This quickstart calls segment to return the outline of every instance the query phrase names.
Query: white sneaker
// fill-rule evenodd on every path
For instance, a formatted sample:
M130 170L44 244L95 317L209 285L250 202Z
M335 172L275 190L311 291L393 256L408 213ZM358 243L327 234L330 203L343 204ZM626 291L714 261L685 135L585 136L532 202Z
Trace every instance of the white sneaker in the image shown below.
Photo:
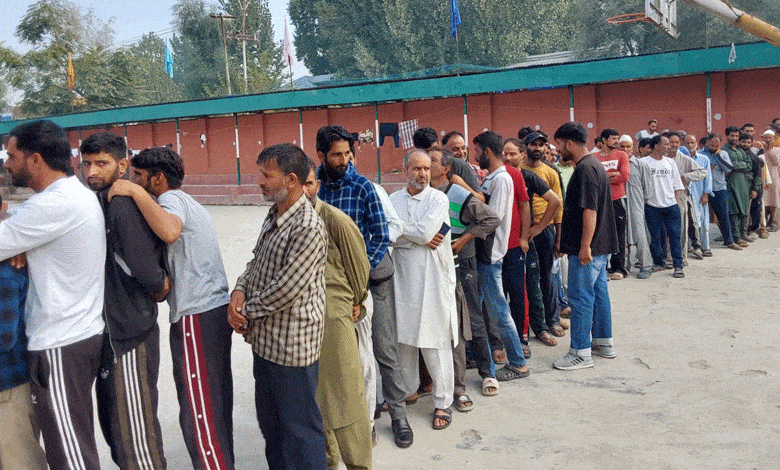
M593 367L594 363L591 357L583 357L577 356L571 353L567 353L563 358L558 360L553 363L553 367L560 370L575 370Z
M605 358L611 359L616 357L614 346L609 346L592 344L591 349L591 353Z

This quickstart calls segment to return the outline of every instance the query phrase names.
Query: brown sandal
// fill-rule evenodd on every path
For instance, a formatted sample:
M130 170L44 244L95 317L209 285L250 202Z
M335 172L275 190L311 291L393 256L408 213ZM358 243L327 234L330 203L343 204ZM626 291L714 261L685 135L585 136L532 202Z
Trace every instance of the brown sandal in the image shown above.
M537 339L541 341L544 344L548 346L556 346L557 344L557 340L547 331L542 331L537 337Z

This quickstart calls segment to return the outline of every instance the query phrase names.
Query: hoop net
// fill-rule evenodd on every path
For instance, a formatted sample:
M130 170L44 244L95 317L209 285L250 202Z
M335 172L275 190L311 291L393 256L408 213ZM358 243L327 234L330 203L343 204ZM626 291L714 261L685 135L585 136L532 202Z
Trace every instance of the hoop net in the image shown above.
M644 13L639 12L635 13L624 14L612 17L606 19L606 22L611 25L616 25L628 23L639 22L652 22Z

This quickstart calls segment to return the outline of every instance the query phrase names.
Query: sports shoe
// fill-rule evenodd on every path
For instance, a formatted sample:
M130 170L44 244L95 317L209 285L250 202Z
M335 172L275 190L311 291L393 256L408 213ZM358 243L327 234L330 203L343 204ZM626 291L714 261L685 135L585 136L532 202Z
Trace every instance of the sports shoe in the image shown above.
M649 269L643 269L645 268L641 269L637 275L637 279L647 279L651 277L652 271Z
M553 363L553 367L560 370L575 370L579 369L590 368L594 366L594 363L591 357L583 357L577 356L571 353L567 353L563 358L558 360Z
M614 346L598 345L592 344L591 349L591 353L605 358L611 359L616 357Z
M698 259L698 260L702 260L704 256L703 253L703 251L699 248L697 248L690 252L692 257Z
M685 276L684 272L682 267L676 267L678 268L674 268L673 278L684 278Z

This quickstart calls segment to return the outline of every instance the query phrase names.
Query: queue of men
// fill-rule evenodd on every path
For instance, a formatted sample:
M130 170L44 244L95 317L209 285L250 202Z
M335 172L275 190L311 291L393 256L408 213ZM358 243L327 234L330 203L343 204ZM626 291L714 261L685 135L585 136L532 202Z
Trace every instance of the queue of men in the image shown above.
M589 151L586 128L570 121L552 136L524 127L514 139L487 130L473 138L474 163L464 136L454 130L439 141L437 131L426 127L414 133L415 148L403 157L406 186L390 195L356 171L353 136L340 126L323 126L316 135L318 165L294 144L265 147L257 161L263 195L272 203L245 271L229 289L213 221L202 206L180 189L185 175L182 158L168 147L149 148L128 160L124 139L106 131L92 135L81 144L83 185L73 174L66 132L45 119L20 125L9 133L7 169L15 186L30 187L36 194L0 222L0 278L5 306L0 329L0 392L12 398L0 405L15 430L0 437L0 468L99 469L90 396L95 385L99 423L115 463L122 469L167 469L157 412L160 351L157 302L169 301L170 343L182 434L194 469L234 469L232 333L240 334L252 349L255 409L270 469L335 469L341 459L349 469L371 469L376 422L388 411L395 444L404 449L415 441L406 411L421 395L432 394L431 428L442 431L452 423L454 411L468 412L476 405L466 390L466 368L477 368L482 396L498 395L500 382L529 377L530 332L545 346L554 346L570 330L570 351L552 365L561 371L594 367L593 356L616 357L607 280L621 280L635 267L641 280L671 266L675 277L683 277L687 254L699 259L711 256L708 207L711 201L727 247L739 250L776 229L780 155L773 130L764 132L760 149L747 128L728 129L725 149L716 133L700 139L670 131L634 139L609 128L599 134L600 150ZM763 204L752 205L763 189Z

